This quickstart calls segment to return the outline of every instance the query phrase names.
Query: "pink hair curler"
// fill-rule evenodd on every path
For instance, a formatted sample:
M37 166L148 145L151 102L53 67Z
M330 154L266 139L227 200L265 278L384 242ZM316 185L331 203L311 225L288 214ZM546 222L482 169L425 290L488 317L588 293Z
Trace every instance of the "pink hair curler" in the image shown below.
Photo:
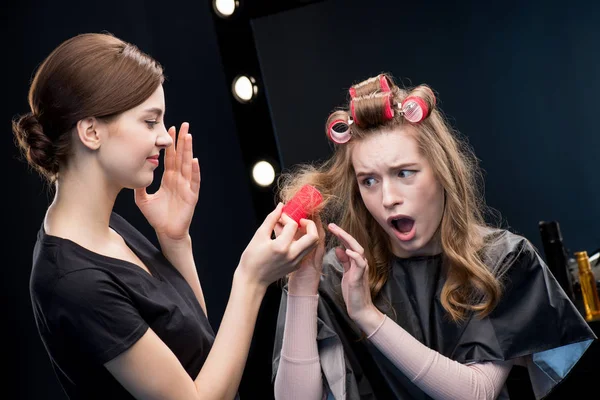
M412 123L417 123L422 121L428 116L429 112L429 108L426 102L421 98L417 96L410 96L404 100L401 105L401 110L405 119Z
M380 75L379 78L381 90L383 92L391 92L391 89L389 85L389 82L386 76L384 75Z
M341 119L335 119L330 125L328 131L328 136L333 143L341 144L345 143L349 141L351 137L349 123Z

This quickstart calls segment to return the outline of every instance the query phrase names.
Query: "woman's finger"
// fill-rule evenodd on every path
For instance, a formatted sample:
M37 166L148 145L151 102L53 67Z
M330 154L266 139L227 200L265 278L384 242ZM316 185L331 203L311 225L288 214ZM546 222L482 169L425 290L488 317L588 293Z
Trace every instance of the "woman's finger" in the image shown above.
M168 133L172 140L172 145L168 146L165 150L164 163L165 167L165 172L170 171L168 172L175 170L175 160L176 152L175 148L176 138L176 128L173 126L169 128Z
M341 240L345 247L354 251L360 254L364 254L364 250L362 246L348 233L338 226L332 223L328 225L329 230L337 237Z
M301 227L305 229L306 233L302 235L299 239L292 243L291 248L290 248L292 257L295 258L312 250L313 247L318 243L319 239L317 228L314 222L310 220L305 219L301 219L300 222Z
M188 133L184 138L185 141L184 146L183 156L181 168L181 173L183 177L186 182L190 182L192 178L192 170L193 150L192 135Z
M293 240L298 228L298 224L295 221L288 217L288 218L283 214L281 218L284 222L283 228L279 236L274 241L278 243L284 248L288 249Z
M280 236L281 233L283 229L283 224L279 222L278 221L274 228L274 232L276 237Z
M349 256L345 253L344 249L340 248L341 247L336 247L335 250L335 254L338 260L344 269L344 273L345 273L349 270L350 266L350 260Z
M348 249L346 249L345 253L351 258L359 269L364 270L365 270L367 266L367 262L362 255L352 250Z
M180 127L176 145L176 150L175 171L181 171L183 160L185 144L186 140L185 139L188 133L189 125L187 122L183 122Z
M147 200L149 196L145 187L141 188L135 188L134 191L134 200L136 204L141 204Z
M201 174L200 169L199 162L197 158L192 159L192 174L191 178L190 187L193 193L198 194L200 189L201 179Z

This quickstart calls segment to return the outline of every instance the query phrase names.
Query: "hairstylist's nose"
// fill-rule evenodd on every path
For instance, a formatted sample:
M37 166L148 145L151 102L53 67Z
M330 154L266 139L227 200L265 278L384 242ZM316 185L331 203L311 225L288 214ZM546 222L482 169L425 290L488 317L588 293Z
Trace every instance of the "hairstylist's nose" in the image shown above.
M156 143L158 147L162 147L165 148L171 146L173 143L173 141L167 130L163 125L160 132L157 137Z

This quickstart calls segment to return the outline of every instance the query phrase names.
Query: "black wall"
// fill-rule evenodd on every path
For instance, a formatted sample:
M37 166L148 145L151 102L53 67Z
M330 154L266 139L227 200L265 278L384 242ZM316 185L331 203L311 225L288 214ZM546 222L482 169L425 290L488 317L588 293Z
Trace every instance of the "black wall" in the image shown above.
M596 122L600 84L600 4L582 1L474 2L423 2L331 0L255 20L253 24L283 167L328 156L329 148L322 128L330 110L344 102L349 85L385 70L406 83L429 83L439 94L439 103L456 128L468 137L485 169L487 202L502 213L507 225L528 237L541 250L537 223L541 220L558 220L569 249L592 251L600 247L600 194L596 153L600 143ZM165 87L167 105L166 124L175 125L189 120L202 170L202 189L192 231L196 258L209 309L209 318L217 330L228 297L232 273L242 252L259 222L255 220L248 173L242 163L227 81L224 77L208 1L126 1L80 2L61 0L50 2L5 0L0 7L1 63L4 71L0 112L2 161L5 183L2 195L4 226L2 245L6 257L0 272L0 299L6 314L2 321L5 372L2 378L6 394L12 389L23 399L64 399L34 326L28 291L32 247L49 199L39 178L18 160L10 129L11 117L27 110L26 98L29 81L37 64L61 41L80 32L108 31L139 46L162 62L168 78ZM273 292L261 314L247 370L240 391L244 398L270 398L270 350L278 295ZM133 194L127 190L118 199L117 210L152 238L152 232L133 203Z
M597 122L600 85L600 3L575 0L567 3L556 1L497 1L483 2L331 0L254 21L256 39L284 166L328 156L330 150L324 131L325 121L334 107L345 104L348 89L352 84L382 72L390 72L397 80L407 84L427 83L439 94L438 103L456 129L468 137L485 172L487 203L504 215L505 224L529 238L538 248L542 249L537 223L541 220L558 220L566 243L573 251L586 250L590 253L600 247L600 179L597 152L600 146Z

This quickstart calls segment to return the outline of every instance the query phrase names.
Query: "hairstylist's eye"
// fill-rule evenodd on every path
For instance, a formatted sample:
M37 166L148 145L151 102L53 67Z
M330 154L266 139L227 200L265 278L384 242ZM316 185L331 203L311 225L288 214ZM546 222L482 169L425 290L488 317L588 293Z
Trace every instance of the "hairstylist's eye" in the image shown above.
M145 122L148 126L151 129L160 122L156 121L158 120L146 120Z

